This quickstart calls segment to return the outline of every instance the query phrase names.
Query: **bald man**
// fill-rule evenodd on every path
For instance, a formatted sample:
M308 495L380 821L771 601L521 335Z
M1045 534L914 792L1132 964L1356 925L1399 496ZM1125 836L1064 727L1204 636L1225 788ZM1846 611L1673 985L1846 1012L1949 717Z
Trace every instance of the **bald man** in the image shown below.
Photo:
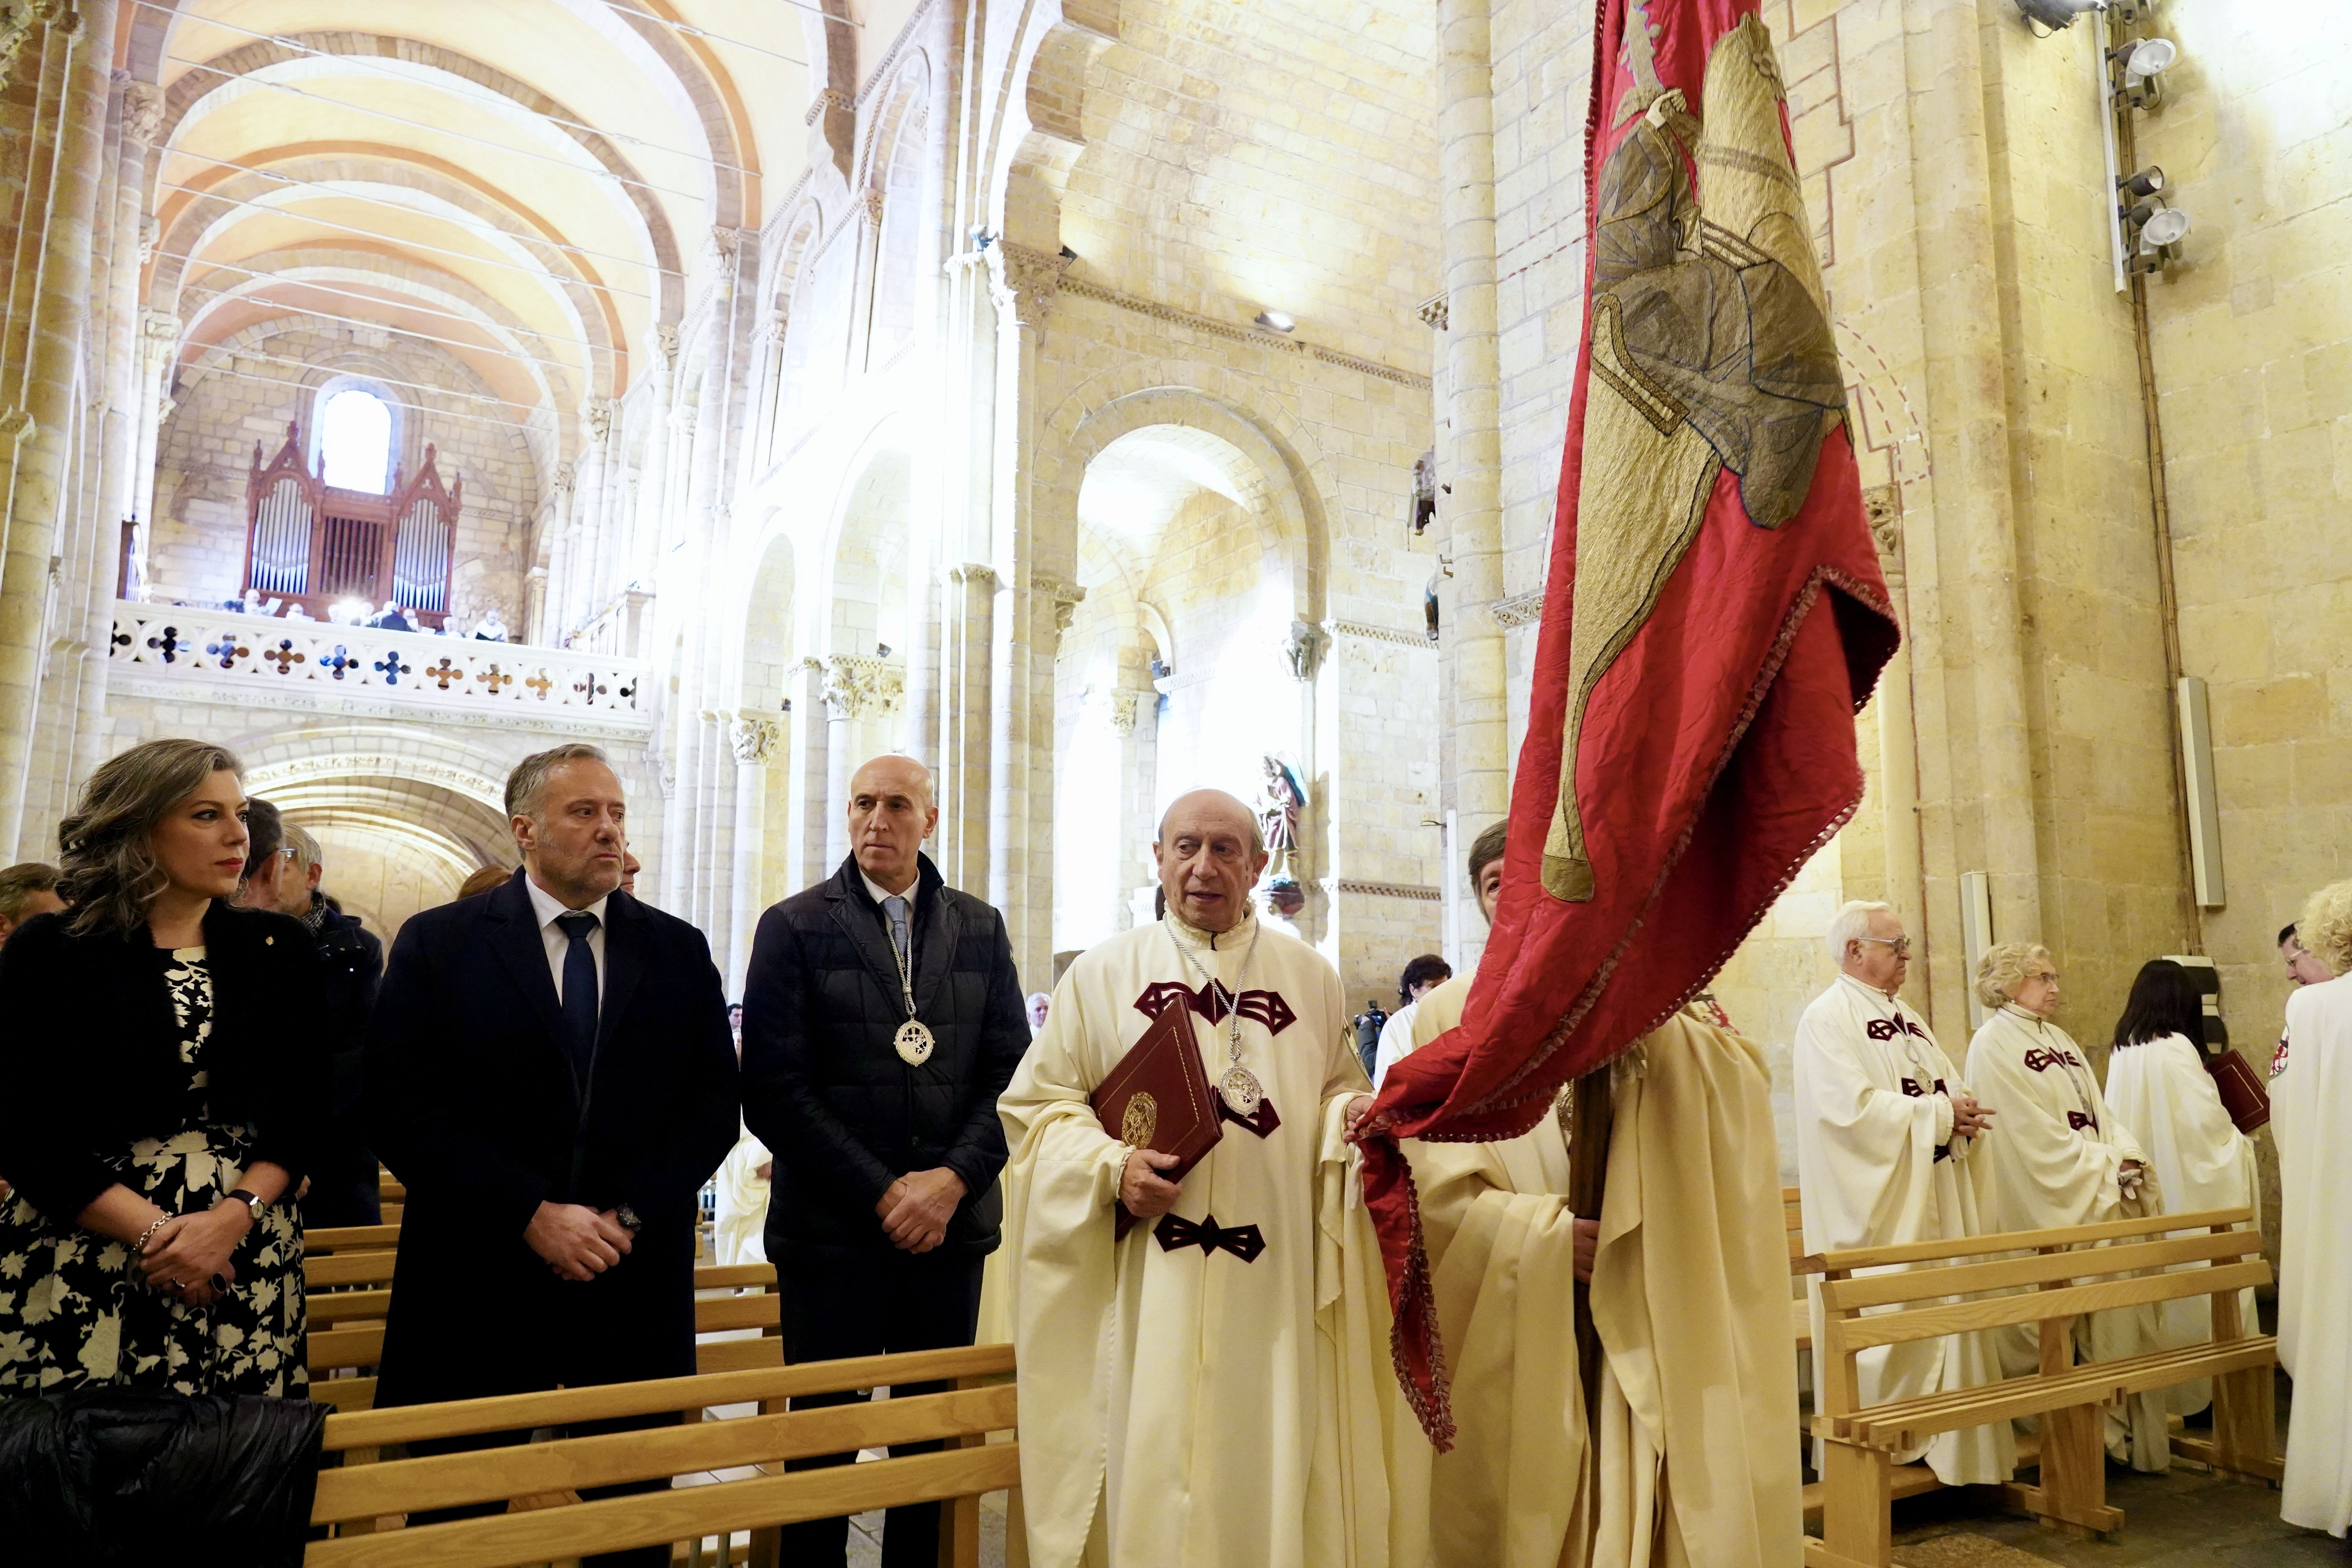
M972 1343L984 1258L999 1245L998 1173L1005 1160L1004 1132L994 1108L1031 1038L1003 918L982 900L950 888L921 847L939 820L929 771L913 759L892 753L869 760L853 774L846 808L851 853L832 878L768 909L759 926L746 977L741 1032L745 1122L773 1156L764 1241L782 1293L785 1354L793 1363ZM889 1510L881 1560L889 1568L937 1563L939 1504ZM786 1526L786 1563L844 1563L846 1519ZM793 1400L795 1409L864 1397L843 1394ZM850 1462L845 1454L791 1462L793 1469ZM894 1455L935 1450L932 1443L896 1446ZM933 1390L919 1384L895 1389L900 1396Z
M1013 1156L1006 1171L1006 1268L1024 1407L1022 1468L1029 1561L1037 1568L1110 1564L1176 1568L1381 1561L1386 1547L1387 1492L1381 1434L1387 1399L1388 1300L1345 1129L1349 1108L1370 1098L1335 970L1308 945L1259 921L1249 895L1268 860L1256 817L1233 795L1200 790L1169 806L1155 847L1167 914L1079 954L1057 985L1043 1028L1000 1104ZM1169 1179L1171 1158L1108 1136L1088 1099L1161 1009L1182 1009L1215 1090L1223 1138L1180 1182ZM1122 1206L1138 1223L1118 1237L1114 1213Z

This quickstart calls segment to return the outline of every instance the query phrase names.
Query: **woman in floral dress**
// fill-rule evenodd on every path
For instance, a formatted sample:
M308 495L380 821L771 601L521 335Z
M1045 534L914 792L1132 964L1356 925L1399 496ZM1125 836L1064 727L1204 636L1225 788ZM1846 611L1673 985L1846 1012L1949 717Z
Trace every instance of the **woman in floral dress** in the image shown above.
M0 1207L0 1397L109 1384L299 1397L307 1392L300 1235L292 1200L306 1166L306 1142L321 1121L319 1078L304 1047L320 1009L315 948L299 921L229 904L246 868L245 801L234 756L208 743L170 739L140 745L100 766L59 832L68 911L27 921L0 952L0 1169L15 1185Z

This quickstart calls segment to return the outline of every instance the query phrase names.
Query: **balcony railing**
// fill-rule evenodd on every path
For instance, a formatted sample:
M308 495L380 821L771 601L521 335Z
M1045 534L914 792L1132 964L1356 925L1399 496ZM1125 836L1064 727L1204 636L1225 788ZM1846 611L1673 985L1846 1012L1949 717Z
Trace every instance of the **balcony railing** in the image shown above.
M332 710L381 712L415 710L419 719L468 718L477 722L645 730L651 713L641 708L642 663L602 654L250 616L217 609L116 601L110 654L114 682L128 690L156 684L189 700Z

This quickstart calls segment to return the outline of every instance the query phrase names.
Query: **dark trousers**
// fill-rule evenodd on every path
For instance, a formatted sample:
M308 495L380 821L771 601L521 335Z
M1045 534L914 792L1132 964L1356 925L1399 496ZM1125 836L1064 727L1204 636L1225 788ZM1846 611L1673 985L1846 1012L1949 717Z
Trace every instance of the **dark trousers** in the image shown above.
M530 1432L514 1431L419 1441L406 1445L410 1457L422 1458L521 1445L533 1437ZM681 1417L677 1411L579 1424L558 1430L557 1436L578 1437L678 1425ZM659 1543L612 1552L583 1556L581 1563L606 1568L667 1568L672 1560L670 1544ZM410 1513L408 1522L412 1527L505 1512L508 1504L502 1500ZM668 1489L672 1482L667 1477L581 1489L582 1501Z
M895 1251L814 1262L789 1257L778 1265L785 1355L792 1363L970 1345L976 1331L983 1259L940 1253L918 1255ZM939 1558L940 1503L892 1508L886 1514L881 1560L884 1568L933 1568ZM787 1525L782 1531L782 1568L841 1568L845 1562L848 1520L839 1518ZM862 1392L793 1397L791 1408L803 1409L863 1401ZM788 1471L849 1464L856 1456L844 1454L789 1461ZM890 1390L897 1398L942 1392L947 1384L902 1384ZM937 1441L891 1446L892 1458L939 1451L943 1445Z

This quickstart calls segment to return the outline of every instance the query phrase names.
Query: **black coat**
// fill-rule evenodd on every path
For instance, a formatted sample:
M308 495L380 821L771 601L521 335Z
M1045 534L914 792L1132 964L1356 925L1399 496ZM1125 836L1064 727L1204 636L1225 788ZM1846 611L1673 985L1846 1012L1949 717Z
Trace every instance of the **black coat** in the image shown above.
M996 1247L1003 1205L995 1186L1007 1152L996 1103L1030 1042L1024 998L1002 915L986 902L946 887L931 860L921 857L912 927L916 1013L937 1037L933 1055L919 1068L900 1059L892 1041L908 1013L885 919L852 858L830 879L770 908L761 921L747 973L743 1024L746 1123L775 1156L766 1232L772 1258L797 1250L822 1257L893 1248L875 1207L893 1180L910 1170L953 1169L968 1189L940 1250L978 1258Z
M355 917L321 909L315 939L322 970L330 1121L318 1152L310 1192L300 1201L305 1225L311 1227L374 1225L382 1220L376 1158L365 1142L359 1105L365 1034L383 971L383 942Z
M65 1225L118 1180L103 1157L123 1157L140 1138L170 1135L185 1122L184 1071L178 1060L179 1032L164 978L163 957L144 926L131 936L70 933L68 915L48 914L28 921L0 949L0 1168L36 1209ZM257 1131L251 1159L282 1164L298 1183L309 1173L325 1114L324 1070L313 1030L322 1005L319 965L310 931L301 922L273 912L240 910L215 900L204 917L204 933L215 1011L204 1057L210 1116L215 1123L250 1122Z
M578 1085L563 1039L558 996L522 871L493 892L419 912L404 924L394 944L369 1030L363 1100L372 1144L407 1190L377 1402L382 1406L693 1372L692 1282L700 1187L733 1145L739 1131L736 1065L719 979L699 931L616 889L605 903L604 972L597 1044L588 1085ZM633 1207L644 1222L630 1256L588 1283L561 1280L522 1237L542 1202Z

